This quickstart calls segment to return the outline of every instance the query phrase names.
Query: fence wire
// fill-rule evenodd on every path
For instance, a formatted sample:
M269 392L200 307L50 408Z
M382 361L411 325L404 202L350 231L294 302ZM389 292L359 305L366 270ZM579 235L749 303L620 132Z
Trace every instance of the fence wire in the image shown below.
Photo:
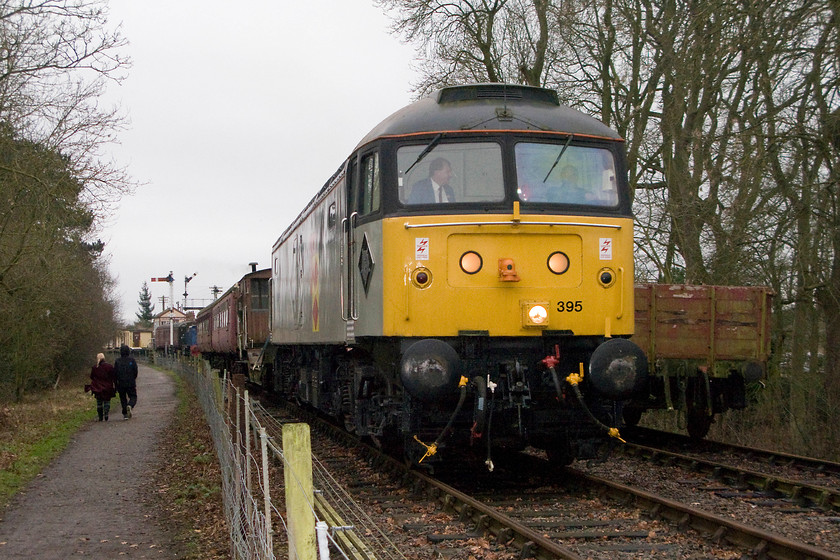
M225 374L211 369L206 360L155 356L156 363L181 375L193 388L201 405L212 436L221 470L224 507L230 535L231 557L237 560L270 560L295 556L295 551L288 550L294 540L289 539L285 503L285 468L288 464L282 449L282 435L283 423L269 413L260 403L249 398L245 390L234 386ZM377 522L373 520L317 457L312 455L314 493L309 504L313 526L318 529L318 541L329 543L327 551L321 549L319 558L406 559ZM318 512L330 511L329 518L341 524L332 524Z

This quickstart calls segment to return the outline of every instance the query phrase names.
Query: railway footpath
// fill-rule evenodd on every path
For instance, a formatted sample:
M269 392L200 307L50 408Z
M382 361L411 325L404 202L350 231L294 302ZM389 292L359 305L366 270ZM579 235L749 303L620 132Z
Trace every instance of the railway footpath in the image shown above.
M138 378L138 405L132 419L124 421L120 413L118 399L113 401L110 422L92 422L78 432L67 449L0 514L0 559L61 559L83 557L169 560L177 557L172 532L157 523L151 494L156 488L148 481L157 457L158 438L171 421L177 404L174 383L166 374L141 363Z

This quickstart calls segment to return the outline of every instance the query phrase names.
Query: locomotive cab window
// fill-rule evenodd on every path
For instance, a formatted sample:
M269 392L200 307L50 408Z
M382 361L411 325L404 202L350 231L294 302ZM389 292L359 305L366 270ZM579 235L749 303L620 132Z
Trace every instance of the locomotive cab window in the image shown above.
M379 161L379 156L377 152L363 157L361 163L361 186L359 212L362 216L370 214L379 210L381 195L380 184Z
M518 197L521 201L541 203L545 202L594 206L614 206L618 204L618 190L616 169L613 155L609 150L596 147L571 145L567 142L558 141L557 143L533 143L521 142L516 145L515 152Z
M502 167L502 153L500 145L493 142L465 142L436 144L434 139L430 143L400 147L397 153L399 199L404 205L500 202L505 197Z

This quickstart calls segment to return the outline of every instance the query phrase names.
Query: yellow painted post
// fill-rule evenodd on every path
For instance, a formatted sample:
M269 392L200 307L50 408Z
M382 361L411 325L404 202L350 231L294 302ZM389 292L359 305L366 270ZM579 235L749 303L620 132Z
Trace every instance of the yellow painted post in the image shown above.
M283 452L286 462L284 466L284 479L286 491L286 507L289 537L289 560L316 560L316 540L314 510L314 501L310 433L308 424L298 423L283 424L282 430L283 444Z

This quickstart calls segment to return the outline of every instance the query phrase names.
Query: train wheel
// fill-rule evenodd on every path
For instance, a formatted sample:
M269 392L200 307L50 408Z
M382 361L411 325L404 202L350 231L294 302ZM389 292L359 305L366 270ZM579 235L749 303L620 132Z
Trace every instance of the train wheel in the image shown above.
M686 426L688 433L691 438L699 440L705 438L713 421L713 412L711 412L709 403L708 378L704 384L702 379L698 378L691 379L686 391Z
M353 414L349 413L344 413L342 416L343 426L345 430L351 433L354 433L356 428Z
M630 406L627 406L622 409L622 415L625 425L629 427L633 427L637 426L640 421L642 415L644 411L643 409Z
M549 462L552 467L564 467L570 465L574 460L574 455L568 441L566 440L561 440L547 447L546 451Z
M341 416L342 424L345 430L351 433L356 433L355 410L355 401L350 401L350 406L343 405L342 407Z
M349 368L346 364L341 364L337 371L337 376L340 381L341 385L339 389L340 393L340 416L344 429L351 433L355 433L356 429L355 415L356 413L356 402L354 395L353 376Z
M713 420L713 415L708 415L706 410L689 407L686 413L686 421L688 434L691 438L699 440L705 438L708 433Z
M371 440L375 446L388 455L397 458L402 457L404 443L402 437L395 428L391 427L390 428L386 427L381 436L377 436L371 435Z

